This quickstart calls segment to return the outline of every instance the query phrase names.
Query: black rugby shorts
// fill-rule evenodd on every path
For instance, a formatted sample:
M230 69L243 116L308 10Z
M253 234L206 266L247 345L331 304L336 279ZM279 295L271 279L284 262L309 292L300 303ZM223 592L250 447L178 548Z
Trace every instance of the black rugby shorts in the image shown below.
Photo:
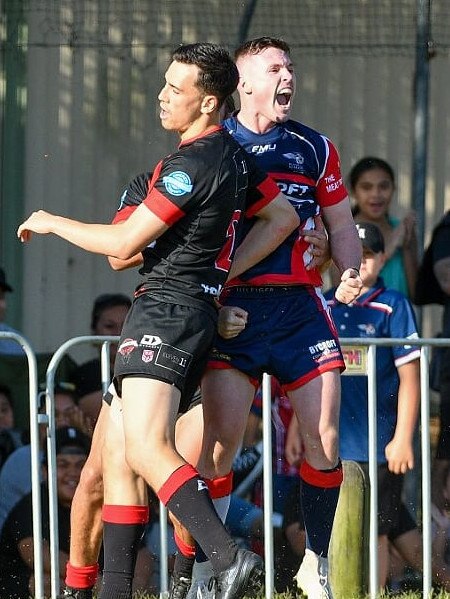
M180 412L186 411L203 375L211 347L216 336L217 317L214 309L207 305L203 308L171 303L155 294L145 293L135 299L124 323L116 357L114 371L114 385L120 397L122 377L131 376L146 377L162 381L176 386L181 391Z

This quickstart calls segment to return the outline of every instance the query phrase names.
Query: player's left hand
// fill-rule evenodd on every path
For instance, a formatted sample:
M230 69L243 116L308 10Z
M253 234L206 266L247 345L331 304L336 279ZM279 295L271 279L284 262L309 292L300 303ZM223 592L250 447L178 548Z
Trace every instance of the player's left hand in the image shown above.
M348 304L355 300L359 295L363 286L361 278L357 270L350 268L343 272L340 283L335 292L335 297L340 303Z
M230 339L237 336L246 326L247 322L248 313L244 310L238 307L228 306L224 306L219 310L218 323L218 334L225 339Z
M395 437L386 445L385 452L389 470L395 474L405 474L408 470L412 470L414 467L414 454L412 446L410 442L406 442L399 439Z
M300 231L300 235L304 238L304 240L310 244L308 251L312 257L311 262L306 266L306 270L310 270L321 267L331 259L329 243L324 224L320 216L314 217L315 223L315 229Z
M29 218L22 223L18 228L17 232L17 236L22 242L26 242L30 241L33 232L40 234L47 234L52 232L52 223L55 216L43 210L41 210L32 213Z

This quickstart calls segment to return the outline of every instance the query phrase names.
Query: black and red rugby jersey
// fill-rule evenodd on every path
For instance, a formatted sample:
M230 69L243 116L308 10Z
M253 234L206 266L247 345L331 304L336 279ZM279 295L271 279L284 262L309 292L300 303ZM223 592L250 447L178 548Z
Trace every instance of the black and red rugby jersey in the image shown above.
M208 133L181 143L178 150L158 163L150 180L150 173L140 175L132 181L122 196L120 205L113 222L119 222L128 218L129 214L142 202L170 227L167 231L143 251L144 263L139 272L143 276L137 292L157 290L176 293L211 302L220 292L227 277L233 255L241 237L242 216L250 218L279 194L278 186L261 170L233 138L220 126Z

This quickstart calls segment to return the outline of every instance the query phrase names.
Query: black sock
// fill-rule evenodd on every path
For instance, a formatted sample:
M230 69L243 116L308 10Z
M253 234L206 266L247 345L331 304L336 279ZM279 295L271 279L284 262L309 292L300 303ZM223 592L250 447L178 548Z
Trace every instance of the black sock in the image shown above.
M138 546L145 529L145 516L141 522L134 512L140 507L143 514L147 509L147 521L148 519L148 509L141 506L103 506L104 530L103 534L104 554L104 564L102 584L98 599L132 599L132 586ZM132 523L117 522L117 520L128 520L132 520ZM112 519L116 522L107 521Z
M207 486L192 466L186 464L175 471L164 484L158 492L159 497L167 507L188 530L201 547L211 562L214 571L218 573L230 566L234 559L237 551L237 546L235 542L226 530L219 517L210 498Z
M300 475L302 480L301 489L301 494L304 522L307 535L307 547L319 556L327 557L331 535L342 479L342 466L340 460L337 467L329 470L316 470L304 461L300 470Z

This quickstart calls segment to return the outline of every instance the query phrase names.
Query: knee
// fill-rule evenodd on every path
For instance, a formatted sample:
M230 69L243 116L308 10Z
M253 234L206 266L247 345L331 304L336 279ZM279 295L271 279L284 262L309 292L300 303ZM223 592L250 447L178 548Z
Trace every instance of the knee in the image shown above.
M88 495L93 500L99 498L103 499L103 478L100 463L91 463L87 461L82 471L77 489L77 493L82 493Z

